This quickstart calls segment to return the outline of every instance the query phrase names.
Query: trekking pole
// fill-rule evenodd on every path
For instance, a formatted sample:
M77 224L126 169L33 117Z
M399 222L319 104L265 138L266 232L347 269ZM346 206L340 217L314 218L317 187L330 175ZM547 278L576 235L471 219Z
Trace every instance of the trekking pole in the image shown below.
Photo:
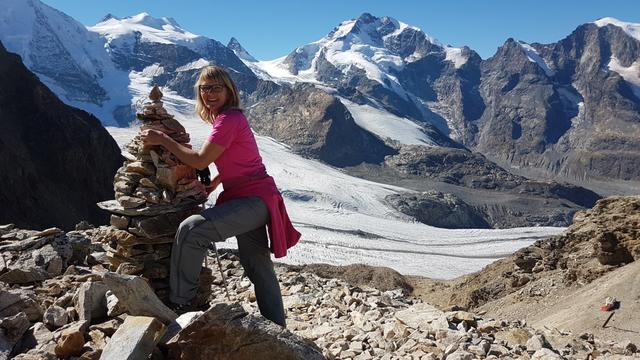
M219 269L222 278L226 293L228 301L231 301L230 293L229 292L227 283L226 278L223 271L220 258L217 249L215 242L211 243L213 250L214 254L215 253Z

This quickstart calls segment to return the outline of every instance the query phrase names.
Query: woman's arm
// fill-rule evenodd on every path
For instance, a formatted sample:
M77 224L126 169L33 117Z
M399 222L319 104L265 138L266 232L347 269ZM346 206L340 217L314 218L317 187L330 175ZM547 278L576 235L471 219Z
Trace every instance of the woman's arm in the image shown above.
M162 132L150 129L143 132L142 131L141 138L145 146L154 145L161 145L178 158L183 163L198 169L203 169L213 162L224 152L225 148L217 144L206 141L198 153L197 152L178 143Z

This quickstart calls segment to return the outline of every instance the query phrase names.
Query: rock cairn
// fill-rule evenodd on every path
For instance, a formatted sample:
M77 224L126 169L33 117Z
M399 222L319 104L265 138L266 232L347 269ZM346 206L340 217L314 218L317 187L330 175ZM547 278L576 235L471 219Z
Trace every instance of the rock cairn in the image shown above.
M112 213L110 222L113 228L107 243L110 248L107 254L110 264L110 269L120 274L140 275L149 280L161 299L167 301L170 252L175 232L180 222L190 215L199 211L199 207L208 197L203 185L197 179L195 169L182 163L172 154L160 146L144 147L140 135L144 130L155 130L165 133L181 145L189 147L190 138L184 127L163 107L161 90L155 85L149 96L150 101L143 104L143 113L137 114L137 118L142 121L140 131L124 149L123 154L126 160L114 177L115 200L98 203L100 207ZM211 274L208 272L202 275L202 291L197 298L205 302L210 290Z

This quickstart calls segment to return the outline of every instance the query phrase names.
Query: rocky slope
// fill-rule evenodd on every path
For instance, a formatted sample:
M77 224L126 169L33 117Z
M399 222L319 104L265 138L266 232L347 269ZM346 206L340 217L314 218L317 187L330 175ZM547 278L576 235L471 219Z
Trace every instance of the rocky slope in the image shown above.
M397 185L420 192L420 194L408 193L388 198L389 203L402 212L430 225L442 227L506 227L540 225L557 226L566 226L570 224L573 215L576 211L590 207L599 199L599 195L587 189L566 183L534 181L512 173L490 161L480 154L463 149L406 145L399 148L397 154L386 157L382 166L364 166L352 167L347 170L352 174L372 180Z
M563 329L577 333L591 326L590 332L607 339L633 339L640 330L637 325L637 286L639 268L636 261L640 256L640 215L640 196L628 197L614 197L600 200L592 209L576 213L573 223L563 235L540 241L488 266L480 272L447 282L418 279L411 281L421 298L444 307L456 305L477 311L486 311L492 315L513 319L526 319L530 322L562 324ZM600 312L598 306L609 296L622 300L621 310L614 327L607 330L602 328L606 315Z
M0 231L0 358L33 359L52 359L74 356L83 359L116 359L130 356L155 359L256 358L268 353L275 359L464 359L481 358L581 359L604 355L637 356L637 342L621 337L615 340L593 333L595 326L584 328L580 332L554 328L547 323L534 327L519 318L490 315L492 307L470 311L452 305L436 307L409 294L412 288L403 277L392 270L356 265L341 268L318 264L303 266L276 266L287 316L287 329L280 328L260 317L250 281L244 277L237 254L227 251L220 252L220 270L214 257L209 257L207 263L215 278L211 298L212 306L204 312L188 313L179 317L158 300L147 283L139 277L106 272L105 247L111 229L104 227L64 232L58 229L42 231L23 230L5 224ZM582 230L574 229L571 234L582 234L595 223L608 222L596 211L586 215ZM533 277L531 283L554 279L547 270L523 272ZM620 238L620 245L635 246L637 234L628 232L629 238ZM472 290L475 282L467 282L465 286L457 286L455 293L463 294ZM620 312L619 317L634 313L636 305L624 299L624 306L630 307L626 313ZM514 302L520 313L529 311L530 304ZM622 210L637 209L637 199ZM607 205L602 205L612 219L617 217ZM537 301L554 299L540 292ZM546 268L548 261L544 260L532 268ZM635 322L625 324L625 329L634 331ZM440 294L438 287L432 287L428 293Z
M113 196L111 181L116 170L120 166L121 158L118 146L96 118L86 112L65 105L22 64L19 56L8 52L0 43L0 116L3 122L3 130L0 135L0 181L4 184L0 193L0 201L8 205L0 209L0 222L12 222L25 227L48 227L54 225L69 229L83 219L98 223L105 223L108 219L107 215L96 207L95 203Z

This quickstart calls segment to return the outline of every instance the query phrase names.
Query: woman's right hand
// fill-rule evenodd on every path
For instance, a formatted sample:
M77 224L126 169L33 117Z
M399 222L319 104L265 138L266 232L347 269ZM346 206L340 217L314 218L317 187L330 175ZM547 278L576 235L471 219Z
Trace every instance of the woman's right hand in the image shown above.
M166 138L166 135L162 132L157 130L149 129L148 130L144 130L141 134L141 139L145 147L146 146L159 145L163 145L164 142Z
M205 186L205 191L209 194L215 190L220 184L221 182L220 175L218 174L213 178L208 186Z

